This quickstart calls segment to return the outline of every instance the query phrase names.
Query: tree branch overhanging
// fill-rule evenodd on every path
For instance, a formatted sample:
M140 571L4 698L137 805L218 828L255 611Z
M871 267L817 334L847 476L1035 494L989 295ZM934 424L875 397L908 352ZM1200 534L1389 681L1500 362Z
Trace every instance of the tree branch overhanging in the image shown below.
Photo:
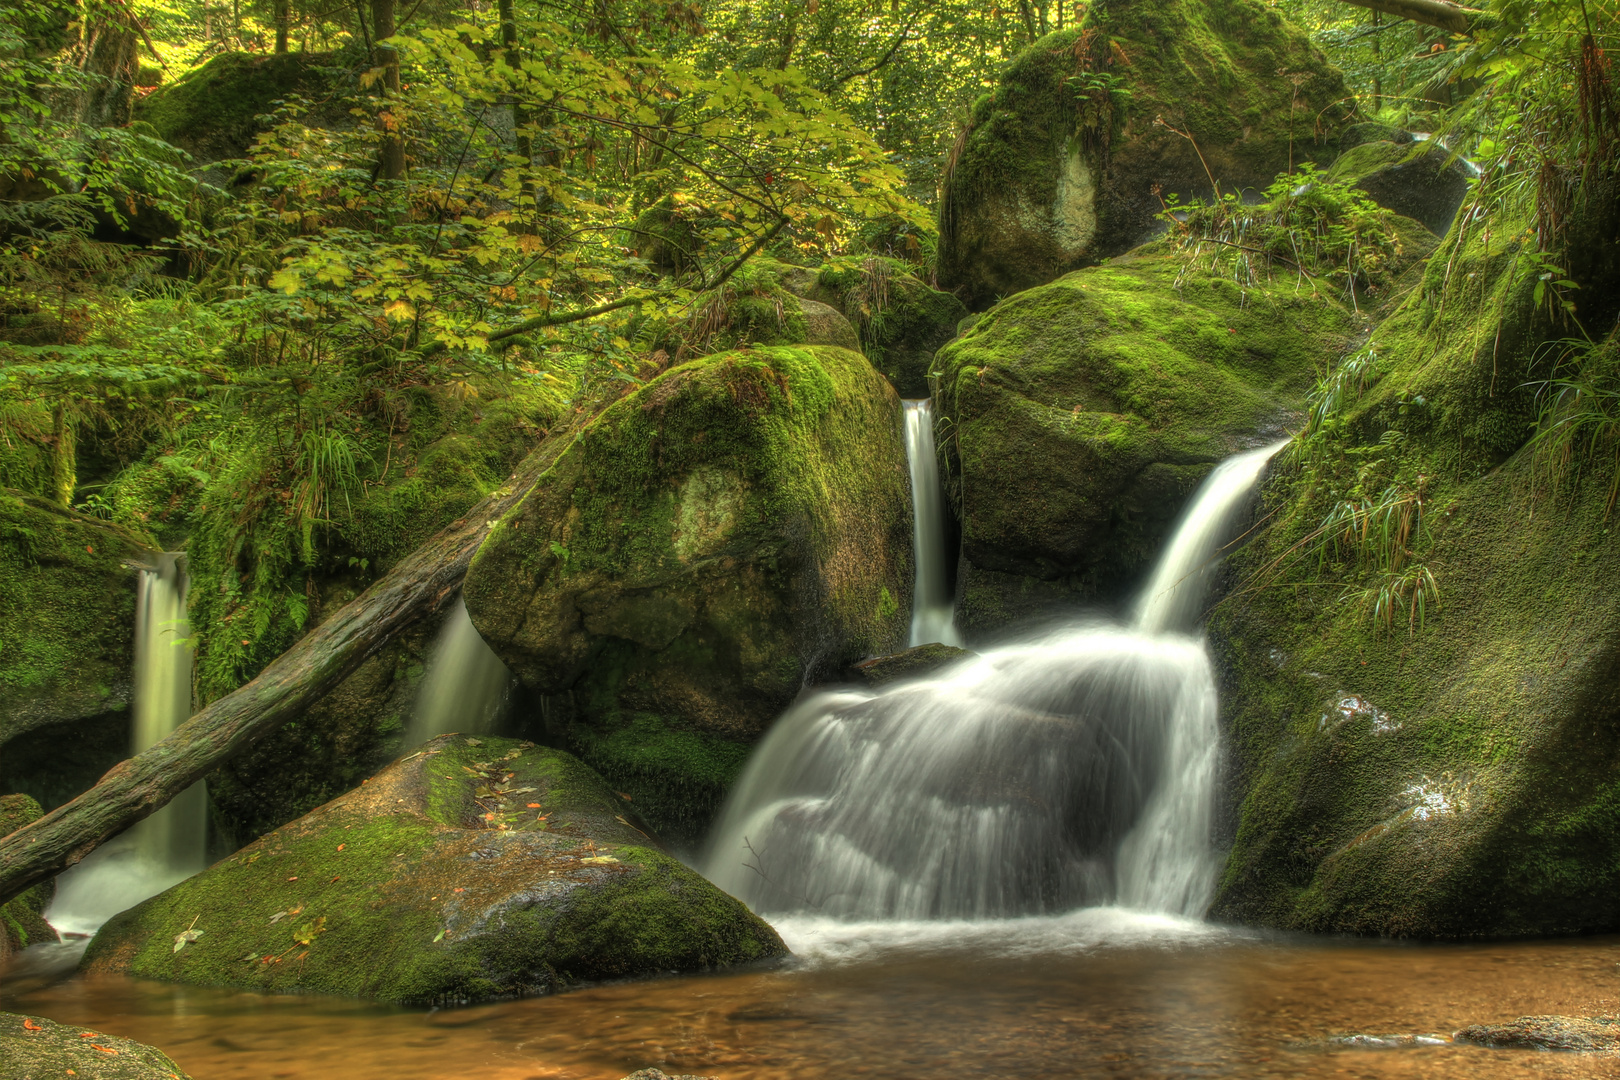
M1432 26L1456 34L1469 34L1475 19L1484 13L1478 9L1464 7L1441 0L1340 0L1346 3Z

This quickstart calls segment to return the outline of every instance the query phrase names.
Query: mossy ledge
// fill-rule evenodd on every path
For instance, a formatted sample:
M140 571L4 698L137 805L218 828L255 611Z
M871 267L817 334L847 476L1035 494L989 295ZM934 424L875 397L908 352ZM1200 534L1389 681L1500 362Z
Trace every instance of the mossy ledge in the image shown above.
M277 992L314 992L416 1005L474 1002L549 993L592 981L711 969L770 959L787 951L774 931L742 905L666 854L625 802L588 768L568 754L513 740L446 736L432 741L348 794L259 840L205 871L111 920L94 939L82 963L87 971ZM176 950L177 941L194 933L195 940Z

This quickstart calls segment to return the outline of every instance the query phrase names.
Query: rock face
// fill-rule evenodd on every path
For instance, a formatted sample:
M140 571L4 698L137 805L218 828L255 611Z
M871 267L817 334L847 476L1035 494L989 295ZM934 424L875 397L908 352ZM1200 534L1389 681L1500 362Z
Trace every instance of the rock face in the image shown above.
M931 643L908 649L898 653L864 660L853 666L852 673L857 680L869 686L876 687L897 681L929 675L959 659L976 655L969 650L938 643Z
M1435 146L1414 155L1409 137L1405 144L1389 141L1373 141L1357 145L1337 159L1327 174L1331 177L1350 179L1373 200L1393 212L1418 221L1436 235L1444 235L1467 195L1471 178L1468 167L1460 161L1450 161L1447 151Z
M1532 221L1528 214L1453 229L1401 306L1327 383L1334 403L1264 494L1271 523L1234 561L1234 572L1251 582L1217 611L1209 626L1231 751L1231 850L1212 910L1214 917L1307 931L1446 938L1610 932L1620 927L1620 555L1609 510L1614 463L1607 451L1563 469L1557 448L1524 447L1536 421L1535 370L1545 371L1543 342L1570 332L1534 300L1535 282L1514 271L1516 240ZM1617 297L1614 265L1594 252L1612 249L1614 202L1593 198L1568 234L1588 319L1612 328ZM1369 508L1407 530L1397 553L1323 527L1347 506ZM1586 357L1586 377L1608 379L1620 366L1620 342L1609 342Z
M0 1061L5 1062L5 1076L28 1080L75 1076L88 1080L190 1080L171 1059L157 1049L129 1039L57 1023L47 1018L0 1013Z
M56 931L44 920L43 913L54 893L54 881L31 888L0 907L0 963L11 952L36 944L59 940ZM14 794L0 797L0 837L39 819L43 815L39 804L28 795Z
M929 396L929 376L935 352L955 336L957 324L968 312L957 296L929 287L911 272L912 268L895 258L840 258L817 270L807 295L840 309L855 326L861 349L904 399ZM789 279L786 286L792 290L796 284Z
M275 111L276 103L296 95L314 101L317 111L304 119L313 125L352 126L346 105L332 100L357 88L346 61L359 62L360 58L330 53L289 53L270 56L224 52L177 82L159 87L136 104L134 119L151 124L160 138L190 153L197 163L205 163L244 156L264 126L256 117Z
M752 743L810 679L832 677L861 656L891 651L905 640L910 598L910 504L898 398L860 354L833 347L773 347L718 354L678 366L611 406L583 432L519 506L493 528L466 577L465 598L471 619L496 653L530 687L552 697L547 711L559 737L635 801L635 808L675 842L696 840Z
M1164 256L1140 256L1084 270L1005 300L939 353L939 402L944 421L948 494L962 521L962 555L958 578L958 626L981 632L1079 600L1119 601L1131 594L1158 551L1187 495L1219 459L1278 439L1297 418L1313 373L1341 350L1356 324L1335 301L1293 290L1291 283L1243 292L1230 280L1191 274L1177 286L1179 263Z
M1212 176L1224 191L1267 187L1274 177L1307 160L1326 165L1336 153L1347 93L1342 78L1298 30L1256 0L1114 0L1094 5L1080 29L1060 31L1036 42L1010 66L997 89L974 105L970 124L944 180L938 280L979 311L996 300L1135 247L1156 231L1161 195L1209 195Z
M39 498L0 489L0 620L10 630L0 642L0 791L26 792L50 809L85 789L110 767L127 756L137 572L129 564L142 558L140 543L128 533ZM72 756L60 753L66 743L76 746Z
M770 958L786 952L775 932L744 907L663 852L621 797L570 755L511 740L444 736L390 767L358 789L257 841L206 871L114 918L99 933L84 956L86 969L199 984L321 993L413 1004L466 1002L553 992L586 981L706 969Z

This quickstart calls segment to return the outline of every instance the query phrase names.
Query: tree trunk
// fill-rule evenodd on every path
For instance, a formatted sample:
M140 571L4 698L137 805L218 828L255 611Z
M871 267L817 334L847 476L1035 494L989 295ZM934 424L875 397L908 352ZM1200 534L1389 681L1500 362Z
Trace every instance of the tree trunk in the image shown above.
M516 96L509 96L508 100L512 113L516 153L521 163L521 191L530 212L538 219L538 207L535 203L535 189L529 173L533 166L533 153L532 140L528 131L529 119L528 113ZM515 14L515 0L497 0L505 62L516 77L521 70L521 58L518 47L518 36Z
M1480 10L1463 7L1440 0L1341 0L1347 3L1444 29L1452 33L1469 34L1473 18L1481 14Z
M71 508L77 484L76 463L76 433L74 424L65 407L59 403L53 411L53 442L51 458L52 470L52 483L56 502Z
M372 28L374 44L375 64L382 69L382 84L387 102L397 104L401 88L398 54L396 50L381 43L395 34L394 0L371 0ZM382 138L379 150L379 178L389 180L401 178L405 172L404 149L399 120L390 104L386 104L377 117Z
M290 17L290 0L275 0L274 9L274 18L276 35L275 54L286 54L289 50L288 44Z
M441 607L460 587L469 563L491 524L517 503L572 440L573 430L553 435L526 458L510 481L402 561L392 571L313 630L248 683L205 707L168 737L110 770L93 788L35 822L0 839L0 903L78 863L97 846L160 809L186 788L284 723L299 716L406 627Z

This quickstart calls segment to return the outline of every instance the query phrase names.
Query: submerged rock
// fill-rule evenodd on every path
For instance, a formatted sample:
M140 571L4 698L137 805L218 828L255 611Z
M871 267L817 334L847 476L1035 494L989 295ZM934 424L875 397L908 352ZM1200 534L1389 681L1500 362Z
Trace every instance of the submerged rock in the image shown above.
M386 769L360 788L257 841L204 872L113 918L90 943L84 968L195 984L321 993L413 1004L467 1002L554 992L585 981L704 970L781 956L786 950L775 932L738 902L666 854L625 802L584 765L565 753L507 739L444 736Z
M855 664L852 669L856 678L870 686L876 687L895 681L927 675L959 659L975 655L970 650L938 643L929 643L890 655L871 658Z
M1139 584L1189 494L1216 463L1234 453L1276 440L1297 420L1314 373L1341 351L1357 324L1343 306L1285 282L1243 290L1229 280L1193 273L1181 278L1181 263L1167 256L1129 256L1026 291L999 304L939 353L939 404L950 438L944 442L948 491L963 528L957 625L980 632L1081 599L1121 600Z
M622 1080L718 1080L714 1077L691 1074L682 1074L676 1075L668 1074L657 1068L647 1068L628 1075Z
M83 1027L64 1025L42 1017L0 1013L0 1061L4 1061L4 1076L18 1080L45 1080L72 1076L87 1080L190 1080L171 1059L157 1049L124 1037L104 1034Z
M980 311L1001 298L1131 249L1157 231L1163 196L1209 196L1214 178L1223 192L1267 187L1275 177L1308 160L1326 165L1337 152L1338 130L1350 116L1343 79L1306 37L1274 10L1252 0L1118 0L1094 6L1081 27L1049 34L1016 58L992 93L979 99L943 183L938 280Z
M911 514L899 400L858 352L822 347L742 349L681 364L617 402L587 427L508 517L493 525L465 580L466 608L483 637L516 675L546 696L548 724L672 842L695 842L753 743L808 680L837 677L850 662L903 644L909 619Z
M1455 1032L1456 1041L1474 1043L1488 1047L1581 1052L1620 1052L1620 1017L1577 1017L1545 1015L1521 1017L1509 1023L1472 1025Z

